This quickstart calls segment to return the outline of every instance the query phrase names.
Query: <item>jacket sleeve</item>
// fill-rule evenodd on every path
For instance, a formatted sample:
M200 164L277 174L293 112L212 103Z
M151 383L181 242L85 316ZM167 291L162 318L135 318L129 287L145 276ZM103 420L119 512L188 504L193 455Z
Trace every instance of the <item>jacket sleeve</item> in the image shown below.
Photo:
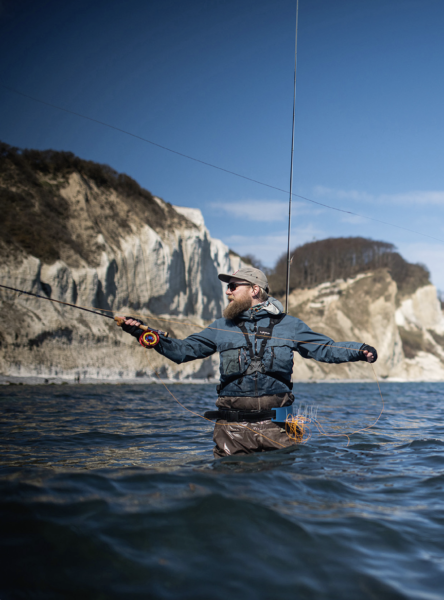
M210 326L197 334L193 334L182 340L160 336L160 343L154 348L158 353L179 364L197 359L205 358L213 354L217 351L217 346L215 338L215 331L211 330Z
M333 363L339 363L359 361L362 357L360 350L362 343L349 341L339 342L335 342L330 338L322 334L312 331L306 324L298 320L295 330L294 345L293 349L297 351L303 358L312 358L320 362Z

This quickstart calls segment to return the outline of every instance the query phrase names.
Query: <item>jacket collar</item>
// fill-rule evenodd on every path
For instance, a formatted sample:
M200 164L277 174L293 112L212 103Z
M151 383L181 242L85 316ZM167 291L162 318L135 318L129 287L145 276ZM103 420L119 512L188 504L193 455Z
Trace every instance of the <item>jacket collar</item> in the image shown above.
M269 297L268 300L261 304L253 307L242 313L238 316L239 319L248 320L254 320L268 316L276 316L283 313L283 307L281 303L273 297Z

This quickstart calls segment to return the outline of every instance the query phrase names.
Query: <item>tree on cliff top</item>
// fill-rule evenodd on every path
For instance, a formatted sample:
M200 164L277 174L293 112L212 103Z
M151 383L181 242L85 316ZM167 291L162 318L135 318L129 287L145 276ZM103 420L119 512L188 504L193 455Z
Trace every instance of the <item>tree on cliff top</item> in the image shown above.
M407 263L396 250L395 246L391 243L358 237L330 238L324 240L307 243L296 248L292 251L292 261L290 275L290 289L314 287L322 283L336 280L349 278L361 273L380 268L388 268L401 293L409 293L421 286L429 283L430 273L424 265ZM275 294L284 294L286 285L287 256L285 252L279 259L269 276L270 286Z

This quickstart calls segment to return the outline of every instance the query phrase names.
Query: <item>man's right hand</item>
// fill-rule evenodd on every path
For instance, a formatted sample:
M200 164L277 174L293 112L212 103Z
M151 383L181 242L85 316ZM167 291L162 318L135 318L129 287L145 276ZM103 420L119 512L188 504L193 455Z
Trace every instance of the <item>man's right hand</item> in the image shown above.
M125 317L124 316L125 320L121 327L126 332L135 337L136 337L138 340L144 331L140 329L140 325L144 325L144 323L134 317Z

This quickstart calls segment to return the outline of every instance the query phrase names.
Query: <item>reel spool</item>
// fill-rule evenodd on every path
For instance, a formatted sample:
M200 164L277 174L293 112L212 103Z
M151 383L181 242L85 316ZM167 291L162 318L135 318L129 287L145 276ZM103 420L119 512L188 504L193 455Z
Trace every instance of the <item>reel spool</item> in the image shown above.
M146 348L151 348L155 346L159 343L160 339L159 334L154 330L148 330L143 332L139 338L139 343Z

